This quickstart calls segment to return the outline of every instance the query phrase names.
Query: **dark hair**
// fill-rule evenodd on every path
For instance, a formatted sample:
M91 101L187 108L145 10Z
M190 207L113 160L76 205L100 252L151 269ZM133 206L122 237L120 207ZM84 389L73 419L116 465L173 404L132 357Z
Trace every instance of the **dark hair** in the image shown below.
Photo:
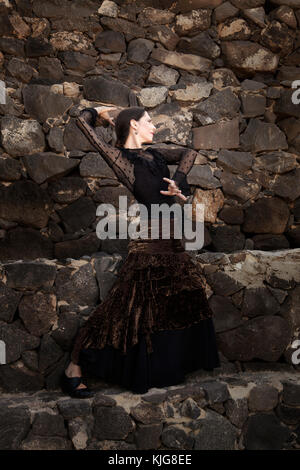
M143 116L146 111L144 107L134 106L136 107L130 107L123 110L119 113L116 119L115 124L115 129L117 140L115 146L118 147L122 147L125 143L129 134L130 126L130 120L133 119L137 121Z

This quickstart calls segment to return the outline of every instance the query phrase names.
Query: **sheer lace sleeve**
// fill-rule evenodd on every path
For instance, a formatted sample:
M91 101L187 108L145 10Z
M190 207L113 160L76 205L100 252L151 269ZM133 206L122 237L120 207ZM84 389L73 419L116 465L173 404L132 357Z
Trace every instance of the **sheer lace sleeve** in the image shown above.
M177 185L184 195L188 197L191 193L189 185L186 178L193 165L197 155L197 151L192 149L184 148L173 149L163 148L156 149L162 154L168 164L178 163L178 166L172 178L177 184Z
M84 108L80 113L76 120L76 124L85 135L91 143L99 152L109 166L111 167L119 181L124 185L133 193L134 175L134 165L123 154L121 150L105 142L106 141L95 132L95 125L98 113L94 108Z

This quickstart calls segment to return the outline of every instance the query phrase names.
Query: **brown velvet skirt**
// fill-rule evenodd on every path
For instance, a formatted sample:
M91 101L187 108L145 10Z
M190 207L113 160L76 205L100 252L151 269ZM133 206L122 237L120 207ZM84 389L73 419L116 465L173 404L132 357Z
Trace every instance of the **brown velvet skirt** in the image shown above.
M163 368L164 350L170 356L170 348L174 348L171 356L180 355L186 360L180 372L175 364L177 377L169 377L168 385L180 382L186 372L201 366L210 370L220 365L217 349L211 309L206 296L203 276L197 263L184 249L183 240L175 238L171 229L171 238L162 240L161 230L158 239L141 239L131 240L128 245L128 253L117 275L117 280L110 290L105 299L93 312L77 334L71 354L71 361L84 366L89 362L94 362L94 371L98 361L98 371L103 370L97 375L134 389L132 379L124 377L126 367L130 364L130 374L134 376L133 369L141 359L141 353L146 361L141 370L151 366L151 358L161 365L161 372L164 376ZM137 389L145 391L151 386L162 386L156 381L152 380L148 373L145 385L139 385ZM109 373L104 373L101 361L110 361L111 369ZM190 353L198 355L196 364ZM114 367L120 371L117 375L112 371ZM170 366L165 364L166 369L170 370ZM184 352L183 343L188 350ZM177 379L179 371L181 379Z

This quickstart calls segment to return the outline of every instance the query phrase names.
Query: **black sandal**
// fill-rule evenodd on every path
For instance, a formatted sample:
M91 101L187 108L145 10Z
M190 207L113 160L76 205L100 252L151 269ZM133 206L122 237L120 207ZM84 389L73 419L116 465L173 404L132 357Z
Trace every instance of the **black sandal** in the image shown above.
M78 386L82 383L83 383L82 377L67 377L65 373L66 372L64 372L61 379L61 387L64 392L75 398L88 398L92 396L94 396L94 392L88 388L83 388L77 389Z

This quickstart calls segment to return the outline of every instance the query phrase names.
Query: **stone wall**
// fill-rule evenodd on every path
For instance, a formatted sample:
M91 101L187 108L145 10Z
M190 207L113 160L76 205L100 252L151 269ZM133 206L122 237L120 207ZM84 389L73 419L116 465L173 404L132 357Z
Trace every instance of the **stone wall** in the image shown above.
M300 4L298 0L230 0L117 0L113 1L79 0L0 0L0 81L0 121L0 364L0 449L300 449L299 365L293 359L300 326L300 248L300 107L293 83L300 75ZM59 379L68 362L71 345L79 328L108 293L127 252L127 240L100 240L95 234L97 205L102 202L118 204L118 195L127 195L131 204L134 200L74 123L82 107L102 105L124 107L139 105L146 107L157 129L154 145L193 148L199 152L188 178L195 202L205 203L205 241L203 249L190 254L199 262L214 316L221 367L210 373L200 370L188 375L184 385L152 390L140 397L87 376L88 383L99 389L94 399L74 400L60 393ZM111 126L97 127L97 131L109 143L114 144L116 137ZM6 362L1 364L5 343ZM171 177L177 165L170 165Z
M8 394L2 395L0 399L0 448L4 450L72 450L125 450L129 451L155 449L169 451L178 449L191 450L294 450L300 449L300 377L286 371L280 373L249 373L241 377L237 374L227 375L214 379L195 377L181 386L173 386L166 389L152 389L141 396L114 389L99 390L93 398L83 400L75 399L44 391L32 395L20 393L18 397ZM191 453L193 463L197 455ZM119 458L123 458L125 454L119 454ZM135 455L132 451L130 458Z
M131 195L116 179L111 170L76 126L75 118L84 106L114 105L124 107L137 104L145 106L158 130L154 144L195 148L199 154L188 177L194 196L193 201L205 203L205 251L228 253L243 249L274 250L300 247L300 167L300 106L297 102L297 90L291 86L299 78L300 40L300 3L292 0L234 0L230 2L200 0L94 1L1 0L0 5L0 77L6 85L6 104L0 104L1 126L0 169L0 257L2 261L19 260L80 258L100 251L117 252L124 250L124 243L118 240L103 244L95 234L97 205L103 201L117 204L119 195ZM111 127L97 127L107 142L114 143L115 137ZM177 165L170 165L171 174Z
M42 260L5 263L1 266L0 303L0 339L6 343L6 364L0 365L0 391L7 392L37 391L43 389L58 390L60 377L69 362L69 354L78 329L99 302L105 299L123 261L120 255L101 252L91 257L86 256L79 260L70 259L64 263L54 260ZM267 369L278 370L282 367L295 372L300 371L300 352L296 353L294 342L299 336L300 322L300 274L299 267L300 249L279 252L243 251L233 254L217 253L204 253L196 256L202 270L210 305L213 309L218 348L222 366L213 370L213 375L217 376L227 373L258 371Z

